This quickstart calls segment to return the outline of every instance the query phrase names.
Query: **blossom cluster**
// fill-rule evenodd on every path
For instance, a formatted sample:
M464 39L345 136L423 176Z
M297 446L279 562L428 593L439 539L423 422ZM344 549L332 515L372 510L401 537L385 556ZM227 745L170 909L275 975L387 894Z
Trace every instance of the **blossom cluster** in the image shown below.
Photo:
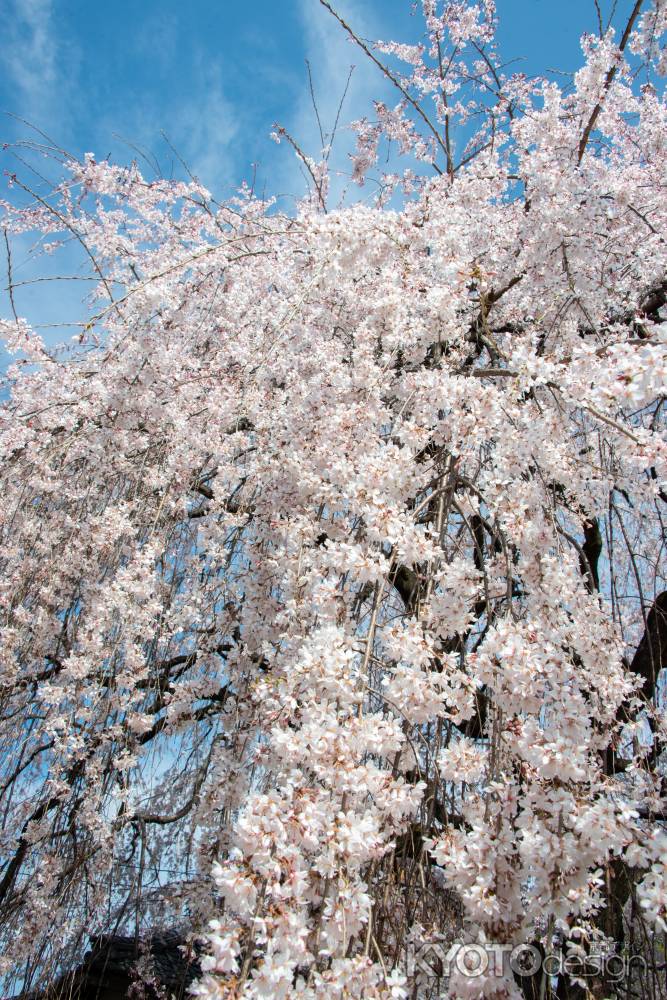
M86 928L187 917L206 949L196 993L203 998L400 998L414 995L404 949L433 939L444 900L456 899L467 939L510 945L558 933L575 941L598 934L612 864L640 871L635 892L648 927L665 930L667 887L657 758L665 745L656 670L638 668L665 579L662 547L667 453L664 430L667 110L653 87L634 88L624 52L611 36L584 41L584 64L569 94L553 83L526 83L495 70L494 4L423 1L427 41L418 47L384 43L376 50L411 67L395 79L409 99L361 124L353 172L358 181L374 166L380 138L397 141L424 173L407 172L401 206L357 204L325 212L326 161L311 164L319 193L287 216L245 190L222 207L200 184L156 182L88 155L53 192L25 209L2 203L8 239L37 230L47 243L74 234L94 266L96 286L74 356L51 354L22 317L3 319L0 333L18 358L8 374L12 397L0 408L2 562L0 672L2 783L8 793L0 836L0 907L4 975L36 956L48 972L75 958ZM455 983L459 995L502 999L521 995L511 977ZM458 161L443 124L456 116L467 126L484 112L484 124ZM659 2L632 35L632 47L654 58ZM475 52L478 93L475 105L464 96ZM414 95L434 101L435 117L418 117ZM414 902L428 891L438 903L430 916ZM447 44L455 50L445 75L440 72Z

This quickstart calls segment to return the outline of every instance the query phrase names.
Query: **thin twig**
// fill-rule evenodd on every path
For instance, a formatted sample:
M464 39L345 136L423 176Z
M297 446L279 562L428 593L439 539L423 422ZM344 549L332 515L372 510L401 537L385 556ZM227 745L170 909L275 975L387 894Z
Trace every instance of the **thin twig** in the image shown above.
M325 160L328 161L331 151L332 146L336 136L341 113L343 106L349 87L350 82L355 66L351 65L343 93L337 111Z
M639 446L642 442L635 435L611 418L601 412L594 407L586 403L582 403L582 408L586 410L594 416L627 437Z
M594 0L595 7L598 21L599 35L602 40L604 33L601 10L599 0Z
M362 40L335 10L327 0L320 0L321 4L328 10L367 56L382 72L399 91L422 119L436 139L438 144L446 155L446 147L439 132L432 123L419 104L409 93L400 82L383 63L379 61L369 48ZM442 175L443 171L434 161L432 165L438 174Z
M107 279L99 266L95 257L82 236L70 221L38 194L29 188L15 177L14 182L37 201L60 221L63 226L69 230L81 245L89 258L103 285L106 291L112 307L116 305L115 300Z
M618 65L612 65L609 70L605 79L602 94L591 115L580 140L578 151L578 164L582 161L587 145L600 113L606 96L618 70ZM635 22L642 6L644 0L637 0L628 21L619 46L619 54L624 51L628 42Z
M437 48L439 72L442 85L442 98L445 111L445 149L448 175L453 179L455 170L454 166L450 130L450 125L448 109L447 94L445 84L445 72L443 66L440 38L438 36L437 41Z
M7 257L8 289L10 303L16 324L20 322L19 321L14 298L14 287L12 279L12 268L11 251L6 227L3 230Z
M322 189L321 183L317 178L312 168L310 160L306 155L293 137L281 126L276 126L276 131L279 136L285 138L290 144L295 151L307 170L317 191L321 208L326 213L327 211Z
M315 96L311 68L310 63L308 59L305 60L308 74L309 91L318 126L322 149L325 145L325 140L320 117Z

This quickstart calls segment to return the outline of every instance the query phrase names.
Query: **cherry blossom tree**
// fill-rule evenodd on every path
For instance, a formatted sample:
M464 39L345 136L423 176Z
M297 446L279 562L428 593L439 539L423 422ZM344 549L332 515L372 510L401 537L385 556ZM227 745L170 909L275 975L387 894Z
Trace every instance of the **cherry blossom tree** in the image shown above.
M493 0L423 0L421 44L367 43L321 0L396 89L397 106L378 103L356 130L351 179L373 193L344 207L328 205L328 160L300 153L313 187L289 215L245 189L223 205L197 182L146 181L136 169L62 156L63 179L49 192L18 177L2 206L11 311L0 328L16 359L7 376L12 394L1 408L0 939L6 989L37 988L77 964L91 931L185 925L204 945L200 997L430 997L572 997L621 995L600 956L643 959L623 980L623 996L664 997L664 935L667 931L666 720L661 671L667 663L667 600L665 573L667 202L667 111L659 87L667 4L637 0L619 34L604 26L582 39L583 63L569 88L502 69ZM22 315L10 248L27 233L39 251L77 244L95 288L74 352L51 351ZM426 975L428 948L460 946L444 986ZM562 964L521 969L501 959L519 945ZM386 142L406 157L391 175L379 172ZM486 966L465 967L467 958L491 954Z

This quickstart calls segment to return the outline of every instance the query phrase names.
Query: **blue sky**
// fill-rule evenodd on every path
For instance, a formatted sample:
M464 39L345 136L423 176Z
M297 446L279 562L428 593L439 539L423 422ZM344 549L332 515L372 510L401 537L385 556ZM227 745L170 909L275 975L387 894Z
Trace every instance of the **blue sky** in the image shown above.
M0 56L0 111L11 112L46 130L59 143L77 154L87 150L125 161L135 156L134 146L157 158L162 173L169 173L173 157L159 135L162 130L205 183L219 194L252 176L252 163L258 163L258 176L271 188L293 179L291 157L267 139L274 121L280 121L317 154L316 128L308 93L305 60L309 58L325 119L333 117L351 62L356 64L347 109L348 117L363 114L372 95L383 85L317 0L189 0L115 0L107 3L78 0L3 0L4 39ZM498 0L503 53L509 58L524 57L523 66L530 72L553 66L568 71L577 66L579 30L595 28L594 0ZM410 0L339 0L338 8L366 37L414 36L419 21L409 16ZM26 127L8 118L0 122L0 139L6 142L28 134ZM621 0L619 14L631 4Z
M46 131L58 144L78 155L87 151L125 163L138 157L143 172L182 175L182 169L160 134L163 130L191 169L218 198L230 194L256 171L256 189L288 198L302 194L303 184L295 158L284 144L277 146L268 138L274 122L284 124L311 156L319 154L318 132L309 94L305 59L310 61L324 130L332 124L351 64L356 65L342 120L356 119L369 111L371 98L389 96L378 73L350 42L318 0L191 0L186 4L181 0L0 0L4 35L0 53L0 111L14 114ZM497 0L502 55L528 73L555 68L571 73L579 64L579 34L597 28L594 0ZM420 20L410 16L411 0L339 0L335 5L361 35L371 38L416 38ZM21 293L19 312L38 319L53 308L53 285L41 290L28 286ZM13 143L32 134L26 125L4 114L0 118L0 142ZM2 153L2 168L22 172L11 148ZM620 24L632 5L631 0L619 0L615 22ZM338 165L344 170L346 134L340 133ZM14 268L27 267L18 250ZM0 313L7 315L6 302L0 292ZM603 11L611 9L611 0L601 0Z

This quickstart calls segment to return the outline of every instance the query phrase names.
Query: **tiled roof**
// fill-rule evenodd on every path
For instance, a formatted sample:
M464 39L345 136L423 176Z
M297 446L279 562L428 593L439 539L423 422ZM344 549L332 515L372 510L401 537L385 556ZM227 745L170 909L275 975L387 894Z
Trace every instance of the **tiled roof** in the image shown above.
M134 936L104 935L91 939L91 949L86 956L82 967L88 979L102 977L106 975L125 975L131 977L139 959L144 956L147 966L161 985L174 992L183 992L197 976L199 971L195 955L188 959L184 936L176 931L165 931L137 942Z
M24 1000L59 1000L66 997L70 1000L113 1000L127 997L132 986L136 987L131 996L150 1000L158 996L155 985L161 987L159 994L174 997L178 1000L186 996L188 988L200 973L196 951L186 944L185 934L173 930L158 932L138 940L133 936L110 934L91 937L90 947L80 966L42 993L33 993ZM145 985L141 991L142 980Z

